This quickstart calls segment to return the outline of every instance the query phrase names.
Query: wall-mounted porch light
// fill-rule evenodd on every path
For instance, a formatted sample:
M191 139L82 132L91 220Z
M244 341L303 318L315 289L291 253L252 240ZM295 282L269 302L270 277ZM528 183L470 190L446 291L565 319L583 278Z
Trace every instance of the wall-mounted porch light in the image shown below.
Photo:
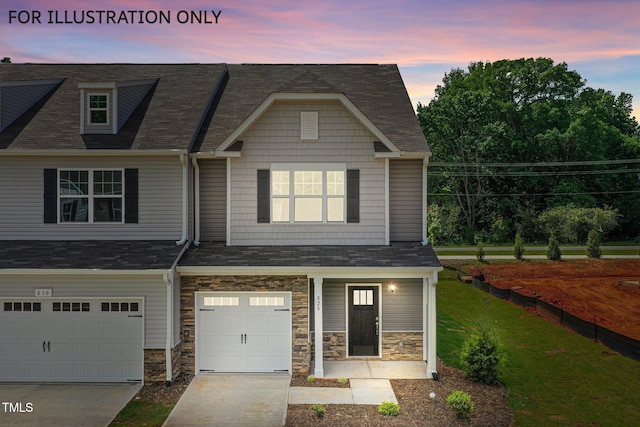
M395 292L396 288L396 285L392 283L392 284L389 285L389 290L391 293Z

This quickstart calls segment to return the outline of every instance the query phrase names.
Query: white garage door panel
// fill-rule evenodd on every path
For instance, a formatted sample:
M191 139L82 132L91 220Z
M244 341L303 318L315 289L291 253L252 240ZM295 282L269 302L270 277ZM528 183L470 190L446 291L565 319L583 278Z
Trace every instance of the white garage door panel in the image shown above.
M196 349L199 370L221 372L262 372L285 371L290 370L291 350L291 332L290 294L282 293L226 293L204 292L197 295L197 326ZM280 297L280 301L284 301L284 305L276 306L250 306L250 297ZM205 305L205 301L229 301L229 297L233 297L234 306L219 306Z
M143 376L143 332L144 324L142 299L113 299L105 300L93 298L75 299L67 297L66 302L78 301L89 305L88 311L65 311L61 303L54 310L56 299L28 301L40 303L40 311L20 312L8 310L5 303L18 300L0 300L0 339L3 344L0 348L0 381L50 381L73 382L112 382L141 381ZM105 301L109 303L109 310L103 309ZM117 302L117 311L110 305ZM127 311L118 311L122 308Z

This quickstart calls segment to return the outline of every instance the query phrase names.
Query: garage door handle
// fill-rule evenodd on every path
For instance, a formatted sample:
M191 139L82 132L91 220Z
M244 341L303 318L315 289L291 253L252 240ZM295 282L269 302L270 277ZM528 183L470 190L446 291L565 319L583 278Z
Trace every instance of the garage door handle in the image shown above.
M243 334L241 334L241 344L244 344Z
M49 353L50 351L50 346L51 348L50 344L50 341L48 341L47 346Z
M248 335L244 334L244 342L246 345L247 341L247 336Z
M43 341L43 352L46 352L46 341Z

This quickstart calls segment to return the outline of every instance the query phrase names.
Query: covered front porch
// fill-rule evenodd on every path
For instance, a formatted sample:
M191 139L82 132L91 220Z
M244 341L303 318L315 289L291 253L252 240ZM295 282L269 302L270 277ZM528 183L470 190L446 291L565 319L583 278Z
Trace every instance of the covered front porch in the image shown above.
M356 379L427 379L431 377L427 373L427 364L423 361L399 361L377 360L348 360L336 361L324 360L323 365L325 378L337 379L341 378ZM312 371L315 370L315 363L312 363Z

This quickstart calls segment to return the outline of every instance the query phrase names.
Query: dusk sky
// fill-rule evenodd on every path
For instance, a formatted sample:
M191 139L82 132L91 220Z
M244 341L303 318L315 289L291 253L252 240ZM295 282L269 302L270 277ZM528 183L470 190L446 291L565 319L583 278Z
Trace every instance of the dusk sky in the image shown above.
M616 94L624 91L634 96L634 115L640 118L640 2L636 0L589 1L575 0L357 0L205 0L133 0L2 0L0 8L0 57L8 56L15 62L69 62L92 63L96 62L309 63L398 63L414 107L419 102L428 103L445 73L456 67L466 68L470 62L547 56L557 62L565 62L587 80L587 86L609 90ZM150 20L159 11L170 11L171 23L140 23L138 14L134 23L106 24L58 24L48 10L58 11L58 22L64 22L64 11L72 21L74 12L139 10ZM189 11L207 11L206 20L215 22L214 12L219 15L217 23L179 23L177 19L187 17ZM35 24L20 24L19 20L35 19ZM30 14L17 14L20 10L37 11ZM35 18L40 11L40 24Z

